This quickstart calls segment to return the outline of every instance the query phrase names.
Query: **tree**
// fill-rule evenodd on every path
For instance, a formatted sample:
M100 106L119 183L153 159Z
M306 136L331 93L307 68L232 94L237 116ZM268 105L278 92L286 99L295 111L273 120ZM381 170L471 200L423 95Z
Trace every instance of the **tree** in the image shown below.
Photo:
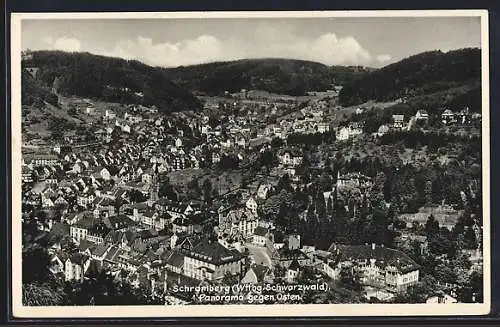
M120 212L121 207L123 204L123 199L120 197L116 197L116 199L114 201L114 207L116 211L117 214L121 213Z
M345 285L349 289L358 291L361 290L361 272L357 269L354 267L343 267L340 272L340 280L344 286Z
M211 182L209 178L206 178L203 183L202 188L203 194L203 198L206 204L211 204L212 200L212 186Z
M159 197L166 197L171 200L175 201L179 200L177 198L177 194L176 194L174 189L168 178L162 182L159 189Z
M275 155L273 152L269 151L264 151L260 156L260 164L261 166L270 167L275 164L277 160Z
M277 190L279 191L284 190L288 191L292 190L291 183L290 179L288 174L286 173L280 178L277 186Z
M372 219L374 238L372 241L379 244L387 244L388 228L387 212L383 210L377 209L375 208L373 211L373 217Z
M238 279L234 274L233 276L230 272L226 272L226 273L223 277L221 281L222 284L225 285L233 285L238 284L239 280Z
M319 221L322 222L326 221L327 217L326 206L324 198L322 193L320 192L318 192L315 201L315 211Z
M465 229L464 236L464 244L465 248L470 249L477 249L478 245L476 234L473 229L472 227L469 227Z
M395 303L425 303L426 299L433 295L437 291L436 284L437 286L437 281L433 276L429 275L425 275L420 282L407 288L406 292L398 294L398 295L395 299Z
M69 115L74 116L77 114L76 108L74 104L70 104L67 112Z
M453 259L452 264L453 269L455 274L457 278L457 284L462 285L466 285L468 281L468 276L470 269L472 265L467 255L463 254L459 254Z
M218 168L222 170L233 170L238 169L239 165L239 160L236 156L230 155L232 156L223 155L221 158L219 163L218 164Z
M328 216L329 216L333 215L334 211L334 207L333 198L331 195L327 200L326 212Z
M292 195L284 190L281 191L281 192L268 198L263 204L263 205L259 207L262 215L265 217L274 221L278 218L279 213L286 208L292 207L293 203L293 199Z
M24 247L22 257L22 263L23 267L22 272L22 277L23 283L41 282L45 282L49 280L50 273L49 269L50 259L49 255L45 249L39 244L31 244Z
M138 203L146 201L146 196L141 192L137 190L133 189L130 193L130 201L133 203ZM161 189L160 187L160 192L158 193L161 193Z
M201 193L201 190L198 183L197 179L193 178L188 182L187 187L189 189L190 193L193 198L197 198Z
M64 292L54 290L50 285L44 284L22 283L22 302L24 306L51 306L64 305L66 300Z
M438 235L440 227L439 228L439 223L431 213L426 222L425 227L424 229L426 234L429 239L434 237Z
M274 137L276 138L273 138L271 142L271 146L274 148L278 148L282 146L283 146L284 143L282 139L278 138Z
M482 302L484 297L483 290L483 276L482 272L473 271L469 277L467 283L462 287L458 289L457 294L457 299L461 302L467 303L478 302Z
M437 281L443 284L448 283L452 284L456 282L457 278L453 269L449 266L443 263L441 263L436 266L434 277L435 275Z
M374 180L373 185L370 191L370 199L373 206L378 208L383 207L384 195L384 186L386 181L386 177L384 173L382 172L378 172Z

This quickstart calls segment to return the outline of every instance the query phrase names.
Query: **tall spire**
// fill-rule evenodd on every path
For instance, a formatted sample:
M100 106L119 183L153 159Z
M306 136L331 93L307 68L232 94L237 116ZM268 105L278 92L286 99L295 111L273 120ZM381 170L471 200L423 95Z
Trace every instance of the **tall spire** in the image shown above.
M149 205L151 206L156 202L159 200L159 186L157 174L157 169L153 167L151 184L149 188Z

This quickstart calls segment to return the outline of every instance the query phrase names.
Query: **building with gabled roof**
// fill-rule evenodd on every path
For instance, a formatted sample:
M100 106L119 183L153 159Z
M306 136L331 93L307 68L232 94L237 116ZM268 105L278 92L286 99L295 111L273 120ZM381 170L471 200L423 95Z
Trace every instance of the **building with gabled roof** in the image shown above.
M290 263L286 272L286 279L288 283L292 283L296 282L301 273L303 269L299 262L295 259Z
M118 214L120 215L109 216L104 218L104 222L109 229L114 230L120 230L124 231L131 227L138 225L135 221L126 215L122 214Z
M240 275L244 256L235 249L231 250L221 245L218 241L211 238L206 238L199 241L191 250L183 250L183 254L185 255L184 264L184 274L190 277L201 280L213 280L222 279L228 272L232 275Z
M66 281L70 281L75 280L73 281L83 282L84 276L90 264L90 257L87 256L80 253L76 253L71 255L66 259L64 272Z
M407 255L401 251L374 244L368 245L340 245L332 244L328 251L338 258L339 267L347 267L351 269L359 271L362 275L361 282L367 285L383 288L391 292L403 292L410 286L418 283L420 266L412 259Z
M253 284L266 283L270 283L274 280L274 275L272 271L269 267L262 265L254 264L248 270L240 282L242 284Z
M184 261L185 257L179 250L173 249L175 250L167 251L162 255L162 259L164 263L167 270L175 273L182 274L184 270Z
M456 116L454 112L453 112L449 109L445 109L441 115L442 120L443 124L446 124L456 122Z
M418 120L428 120L429 116L426 110L418 110L416 113L415 118Z
M254 230L253 234L253 238L252 242L257 245L260 246L265 246L268 238L269 237L269 233L268 229L261 226L257 226Z

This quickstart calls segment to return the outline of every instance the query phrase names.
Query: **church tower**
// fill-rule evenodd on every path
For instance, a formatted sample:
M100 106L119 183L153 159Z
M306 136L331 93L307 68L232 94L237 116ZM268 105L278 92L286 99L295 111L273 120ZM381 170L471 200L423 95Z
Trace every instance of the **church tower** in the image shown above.
M149 191L149 197L148 204L151 208L159 199L159 188L158 175L156 165L155 165L154 169L153 167L151 186L150 184Z

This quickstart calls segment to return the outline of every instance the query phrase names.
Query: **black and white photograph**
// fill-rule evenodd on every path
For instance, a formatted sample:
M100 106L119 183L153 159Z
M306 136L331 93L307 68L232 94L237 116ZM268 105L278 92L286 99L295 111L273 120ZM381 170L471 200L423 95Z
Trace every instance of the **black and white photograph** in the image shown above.
M430 315L481 315L490 311L489 105L487 12L482 10L439 11L91 13L12 13L12 296L14 316L25 318L56 317L327 316Z

